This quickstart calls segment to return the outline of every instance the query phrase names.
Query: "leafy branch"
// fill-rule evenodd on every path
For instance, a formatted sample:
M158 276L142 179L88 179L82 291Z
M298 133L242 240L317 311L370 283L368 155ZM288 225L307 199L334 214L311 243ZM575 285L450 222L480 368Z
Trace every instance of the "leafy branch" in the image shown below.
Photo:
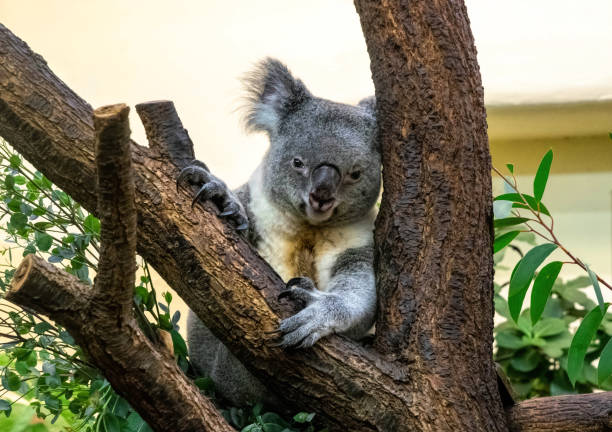
M592 271L589 266L569 251L559 240L554 230L554 218L542 201L548 180L554 153L550 149L542 158L535 176L533 186L533 196L520 191L512 163L507 165L510 177L504 175L496 168L492 168L513 191L495 197L493 201L504 201L510 203L509 214L493 221L497 233L494 243L494 253L500 252L522 233L531 233L543 239L546 243L535 246L524 254L513 269L510 279L507 306L510 317L521 328L521 312L525 296L533 281L530 312L530 328L535 328L543 314L561 270L565 264L576 264L586 271L594 290L598 303L584 317L570 344L565 367L570 381L573 387L583 370L587 353L606 314L608 304L604 302L599 283L611 289L611 285ZM602 383L612 375L612 343L609 339L601 352L598 368L598 383ZM558 249L562 250L569 259L568 261L553 261L538 269L551 254ZM506 230L518 225L519 229ZM520 229L521 225L527 229Z

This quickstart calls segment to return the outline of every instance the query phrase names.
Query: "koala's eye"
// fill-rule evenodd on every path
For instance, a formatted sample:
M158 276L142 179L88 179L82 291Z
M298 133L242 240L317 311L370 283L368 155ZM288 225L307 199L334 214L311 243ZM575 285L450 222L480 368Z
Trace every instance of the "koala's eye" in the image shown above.
M298 158L294 158L293 161L293 167L298 168L302 168L304 167L304 163Z
M354 181L359 180L359 179L361 175L361 171L355 171L350 174L350 178Z

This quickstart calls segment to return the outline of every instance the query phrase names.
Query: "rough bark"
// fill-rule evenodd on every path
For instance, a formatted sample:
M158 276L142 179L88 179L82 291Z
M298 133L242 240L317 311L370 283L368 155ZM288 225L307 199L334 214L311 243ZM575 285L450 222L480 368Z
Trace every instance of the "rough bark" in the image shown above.
M155 431L233 431L214 407L182 373L171 356L153 346L139 328L132 314L132 302L136 265L135 261L136 243L136 213L130 149L128 115L129 109L125 104L99 108L94 112L98 204L101 226L101 254L94 288L80 282L73 276L32 255L27 256L18 269L6 299L42 313L66 327L94 364L101 369L115 390L129 401Z
M377 266L379 307L375 348L395 361L395 366L404 372L408 392L419 396L413 400L408 420L415 430L475 430L489 431L506 430L492 359L493 296L492 281L491 223L492 219L490 161L482 87L474 44L465 7L461 1L393 0L378 2L355 0L369 52L376 94L383 162L384 189L380 214L376 224Z
M599 432L612 431L612 392L538 398L521 402L508 410L508 419L511 432Z
M172 163L178 167L183 167L195 159L193 144L188 134L186 129L184 129L172 102L170 101L155 101L136 105L136 110L144 126L150 149L157 153L163 158L169 159Z

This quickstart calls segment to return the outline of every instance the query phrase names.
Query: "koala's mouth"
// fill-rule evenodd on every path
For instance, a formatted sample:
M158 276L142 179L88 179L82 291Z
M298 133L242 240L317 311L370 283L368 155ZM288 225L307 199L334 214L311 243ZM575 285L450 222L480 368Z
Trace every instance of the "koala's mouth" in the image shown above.
M309 198L309 202L304 204L306 215L309 221L315 223L319 223L324 222L331 218L338 205L338 201L333 198L323 201L314 201Z

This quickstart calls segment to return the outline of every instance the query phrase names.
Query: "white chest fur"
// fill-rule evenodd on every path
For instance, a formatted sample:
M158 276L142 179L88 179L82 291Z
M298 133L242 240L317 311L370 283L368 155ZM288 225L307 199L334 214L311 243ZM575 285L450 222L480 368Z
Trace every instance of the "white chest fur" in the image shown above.
M298 276L307 276L314 280L320 290L326 291L333 267L339 255L347 249L366 246L373 244L373 226L375 215L375 210L357 221L338 227L319 227L308 225L296 220L279 209L268 199L263 190L260 170L257 170L249 182L251 197L250 209L256 220L256 224L260 239L257 246L259 252L285 281Z

